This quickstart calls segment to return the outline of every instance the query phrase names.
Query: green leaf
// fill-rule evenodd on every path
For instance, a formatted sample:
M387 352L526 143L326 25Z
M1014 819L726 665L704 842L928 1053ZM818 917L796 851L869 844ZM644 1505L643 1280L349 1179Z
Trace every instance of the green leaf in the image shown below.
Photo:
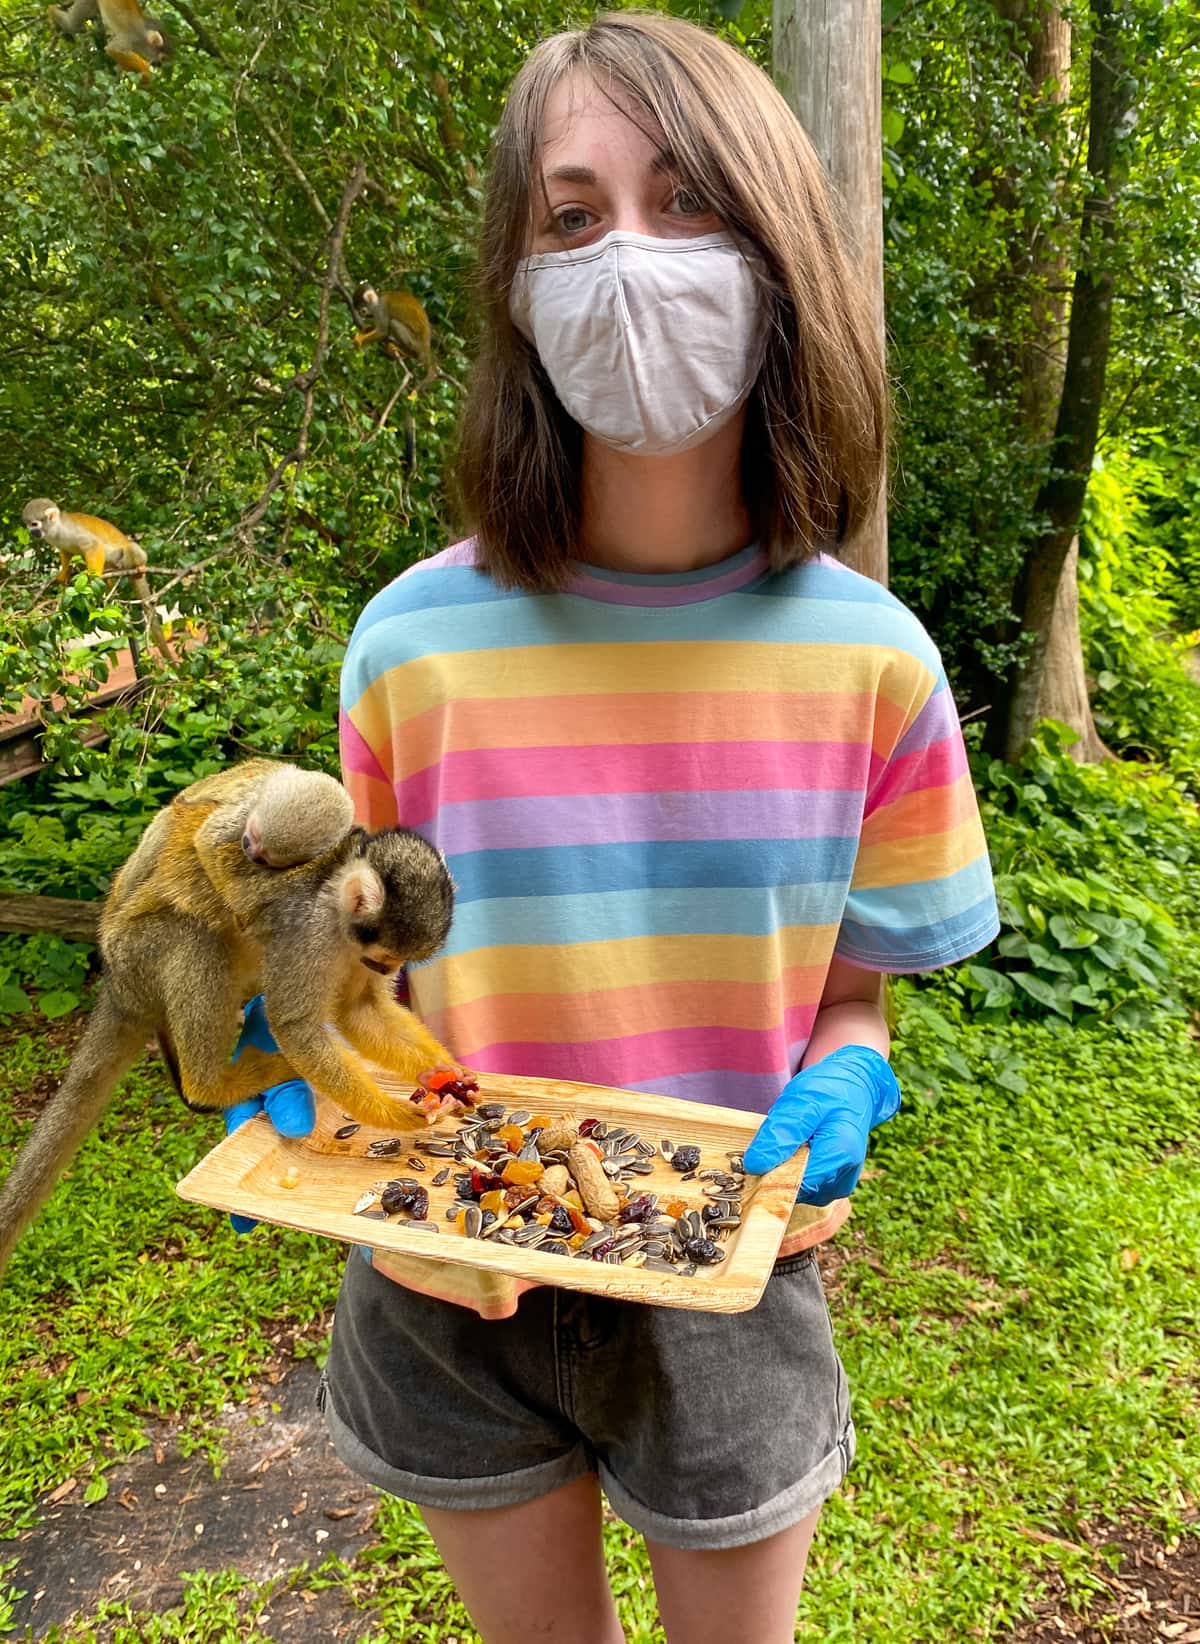
M81 1002L80 996L72 991L59 989L45 992L38 996L38 1007L42 1015L51 1020L60 1018L78 1007Z
M21 1014L32 1009L32 1002L28 994L16 984L6 982L0 985L0 1014L7 1015Z
M1060 999L1058 991L1043 979L1033 974L1024 972L1017 972L1013 974L1013 981L1021 987L1040 1003L1059 1014L1070 1019L1072 1013L1069 1000Z

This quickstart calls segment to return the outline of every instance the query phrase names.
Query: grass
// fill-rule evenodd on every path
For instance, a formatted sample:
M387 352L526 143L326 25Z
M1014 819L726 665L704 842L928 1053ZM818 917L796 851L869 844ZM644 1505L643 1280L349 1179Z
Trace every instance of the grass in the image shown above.
M840 1251L830 1302L854 1397L860 1451L849 1484L828 1504L814 1551L797 1639L879 1644L1003 1638L1057 1571L1080 1603L1095 1579L1079 1527L1130 1515L1179 1531L1200 1493L1200 1340L1200 1098L1196 1046L1176 1021L1144 1034L1085 1033L1035 1025L963 1032L956 1044L975 1076L926 1093L920 1073L939 1054L919 1020L903 1020L897 1059L908 1100L901 1116L879 1134ZM10 1530L35 1521L37 1497L73 1472L101 1491L105 1467L141 1444L147 1415L183 1415L190 1443L221 1457L221 1404L242 1397L276 1352L279 1330L308 1327L300 1351L319 1351L319 1326L335 1295L341 1254L316 1239L276 1231L243 1241L209 1213L175 1199L169 1186L217 1135L215 1122L190 1118L151 1074L133 1080L12 1263L0 1347L0 1514ZM314 1592L333 1583L363 1611L360 1644L476 1639L414 1511L386 1501L377 1520L378 1543L350 1565L334 1559L292 1573L291 1585ZM271 1635L262 1613L273 1591L219 1570L192 1576L182 1610L147 1618L118 1605L51 1639L255 1644ZM606 1531L615 1588L630 1641L660 1644L647 1568L638 1539L617 1524ZM47 1072L48 1049L27 1035L3 1050L4 1083L23 1088ZM1027 1080L1020 1096L995 1085L997 1045ZM16 1142L18 1125L0 1118L0 1152Z

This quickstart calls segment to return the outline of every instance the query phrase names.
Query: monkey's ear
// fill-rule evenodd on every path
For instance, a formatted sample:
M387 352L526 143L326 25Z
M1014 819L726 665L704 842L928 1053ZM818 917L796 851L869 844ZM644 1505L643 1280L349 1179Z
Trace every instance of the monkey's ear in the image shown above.
M382 907L385 897L384 885L374 869L366 865L356 866L346 873L339 888L339 898L343 911L353 919L375 914Z

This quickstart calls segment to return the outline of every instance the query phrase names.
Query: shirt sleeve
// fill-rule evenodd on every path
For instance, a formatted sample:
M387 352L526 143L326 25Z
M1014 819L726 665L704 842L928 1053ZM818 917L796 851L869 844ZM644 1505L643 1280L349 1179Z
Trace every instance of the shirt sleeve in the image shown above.
M865 968L898 973L929 970L961 960L989 943L999 932L999 920L989 859L954 699L940 663L930 689L870 784L851 884L835 951L842 957Z

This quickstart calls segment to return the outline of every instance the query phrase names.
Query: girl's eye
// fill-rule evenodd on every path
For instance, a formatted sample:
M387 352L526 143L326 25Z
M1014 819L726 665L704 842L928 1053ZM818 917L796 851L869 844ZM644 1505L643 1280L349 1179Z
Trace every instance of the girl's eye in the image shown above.
M680 187L673 193L672 202L683 215L702 215L707 213L708 208L704 201L690 189Z
M568 235L582 232L588 225L590 214L583 207L566 207L555 214L555 222L560 231Z

